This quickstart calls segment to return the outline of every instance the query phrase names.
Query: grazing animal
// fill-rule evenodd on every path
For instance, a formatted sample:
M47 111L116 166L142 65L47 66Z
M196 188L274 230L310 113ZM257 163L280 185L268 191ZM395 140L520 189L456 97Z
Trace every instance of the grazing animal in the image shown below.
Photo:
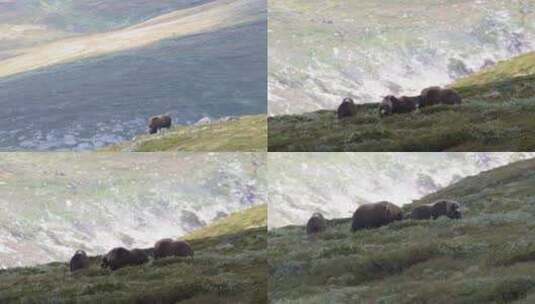
M462 99L461 97L455 90L451 89L443 89L441 92L441 104L452 105L462 104Z
M318 213L314 213L310 219L308 221L306 226L306 230L307 234L314 234L319 233L325 230L326 226L325 220L322 214Z
M424 107L431 106L439 104L453 105L462 103L462 98L457 92L452 89L444 89L434 86L436 87L430 87L422 90L421 94L421 98L420 107Z
M356 114L356 107L352 98L346 97L346 99L345 97L337 110L337 118L340 119L353 116Z
M401 104L408 105L410 106L412 110L410 111L413 111L420 107L421 99L421 95L417 95L419 96L403 96L399 98ZM412 109L412 107L414 104L414 109Z
M449 200L440 200L433 203L432 211L432 215L433 219L435 219L441 216L446 216L451 219L458 219L462 218L462 214L459 209L460 209L460 205L458 202Z
M149 134L153 134L157 133L160 129L166 128L170 128L172 123L171 117L167 115L162 115L158 116L154 116L149 119Z
M432 106L440 103L441 97L440 98L442 88L435 86L421 90L423 91L421 93L422 101L420 105L422 107Z
M352 220L352 231L355 231L361 229L377 228L395 221L399 221L403 219L402 213L401 209L397 206L391 203L386 201L376 203L360 205L354 213Z
M103 268L109 268L113 271L121 268L126 266L141 265L148 262L148 258L144 251L140 249L129 250L122 247L118 247L113 249L107 254L103 258L101 266Z
M421 205L414 208L411 213L410 217L411 219L420 220L431 219L432 217L432 211L433 205L431 204L427 204L425 205Z
M399 99L394 96L390 95L384 98L379 107L379 112L381 117L387 116L398 113L408 113L416 110L418 106L419 102L417 102L417 97L403 97Z
M89 265L89 259L85 251L81 250L78 250L73 256L70 261L70 272L74 272L78 270L87 268Z
M183 241L175 241L171 239L163 239L155 243L154 250L154 255L155 259L157 259L172 256L179 256L184 257L191 256L193 259L194 253L191 247L187 242Z

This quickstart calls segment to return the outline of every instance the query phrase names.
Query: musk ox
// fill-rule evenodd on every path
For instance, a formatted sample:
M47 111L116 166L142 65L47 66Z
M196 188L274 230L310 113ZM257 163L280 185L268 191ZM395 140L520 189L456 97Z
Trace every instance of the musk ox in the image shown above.
M459 219L463 216L462 215L459 209L460 209L460 205L458 202L450 200L441 200L434 202L432 205L432 215L433 219L435 219L441 216L446 216L451 219Z
M78 250L73 256L70 261L70 271L72 272L89 267L89 259L85 251L81 250Z
M356 107L352 98L346 97L346 99L345 97L337 110L337 118L340 119L353 116L356 114Z
M148 262L148 258L144 251L140 249L129 250L122 247L118 247L113 249L103 257L101 268L109 268L113 271L121 268L126 266L141 265Z
M443 89L441 92L441 102L442 104L451 105L461 104L462 103L462 99L461 97L455 90L451 89Z
M163 239L155 243L154 250L154 258L157 259L172 256L178 256L185 257L190 256L193 258L194 254L192 248L187 242L183 241L175 241L171 239Z
M384 98L379 107L379 112L381 117L387 116L398 113L408 113L416 110L419 105L419 97L408 97L404 96L399 99L394 96L391 95L384 97Z
M306 226L306 230L307 234L314 234L319 233L325 230L326 226L325 220L321 213L314 213L310 219L308 221Z
M149 134L153 134L157 133L160 129L166 128L170 128L172 123L171 117L167 115L161 115L159 116L154 116L149 119L149 123L148 128L149 126Z
M421 205L414 208L411 213L410 217L411 219L420 220L430 219L432 218L432 214L433 204L427 204L425 205Z
M430 87L422 90L421 94L421 98L420 107L424 107L431 106L439 104L445 104L450 105L461 104L462 100L461 96L457 92L452 89L444 89L434 86L436 87Z
M430 204L422 205L414 208L411 213L411 218L416 220L431 219L431 218L435 219L441 216L446 216L452 219L458 219L462 217L460 210L460 204L455 201L444 200L440 200Z
M391 203L386 201L376 203L360 205L354 213L352 220L352 232L361 229L376 228L381 226L386 225L392 222L402 220L403 218L401 209L397 206Z

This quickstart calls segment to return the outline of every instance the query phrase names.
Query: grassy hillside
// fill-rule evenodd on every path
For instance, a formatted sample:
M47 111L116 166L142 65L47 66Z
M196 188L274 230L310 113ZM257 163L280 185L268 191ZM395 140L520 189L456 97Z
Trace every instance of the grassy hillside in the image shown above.
M158 135L142 135L131 141L112 146L105 149L107 151L127 151L144 152L167 151L245 151L254 152L267 150L267 125L265 115L257 115L255 116L245 116L238 119L210 124L190 126L179 126L175 127L170 130Z
M438 192L417 200L414 204L428 203L438 198L451 198L463 202L465 217L461 220L444 219L419 221L407 220L376 229L350 233L350 219L330 220L327 231L314 238L307 237L303 226L290 226L270 231L268 235L268 253L271 277L269 296L273 303L376 303L417 304L535 303L535 186L535 158L486 172L476 176L466 178ZM413 206L405 206L406 212Z
M163 303L265 303L267 291L267 266L265 254L266 244L266 205L246 210L240 213L232 215L211 227L206 228L204 233L195 233L187 237L195 253L195 258L191 260L187 258L167 258L156 261L152 260L143 266L126 267L112 273L99 267L101 256L92 257L90 268L73 274L69 273L67 263L59 262L34 267L9 269L0 271L0 303ZM213 231L222 226L221 231Z
M269 118L269 151L526 151L535 149L535 121L532 116L535 111L535 53L531 53L500 63L496 66L455 82L452 86L460 92L465 102L460 106L434 106L409 114L391 116L383 119L379 118L376 103L358 105L358 115L341 121L336 119L335 111L325 110L298 115L288 115Z
M211 237L216 237L221 235L230 234L239 231L260 227L267 227L267 204L260 205L250 208L245 212L232 214L208 226L193 232L186 236L185 239L190 240Z

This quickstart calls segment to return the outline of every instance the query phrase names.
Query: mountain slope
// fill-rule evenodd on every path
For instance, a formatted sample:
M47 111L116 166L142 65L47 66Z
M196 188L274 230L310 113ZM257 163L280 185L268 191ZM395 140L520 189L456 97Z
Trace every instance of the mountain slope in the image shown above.
M266 245L266 212L263 217L264 227L244 228L242 218L258 218L259 208L240 212L224 220L226 228L234 225L234 229L226 229L217 233L208 233L204 236L189 236L189 242L196 253L194 259L184 258L168 258L156 261L152 260L147 264L140 266L127 267L112 273L99 267L101 256L92 257L90 268L73 274L69 273L67 264L60 262L26 268L16 268L0 271L0 303L7 303L74 303L159 303L164 304L183 303L265 303L267 290L266 280L267 266L265 253ZM255 225L262 222L254 221ZM209 228L205 231L219 228Z
M190 233L184 237L184 239L191 240L203 238L212 238L227 234L236 233L236 232L259 227L267 227L267 204L263 204L258 206L249 208L246 211L234 213L226 217L207 226Z
M25 49L24 54L13 57L0 61L0 78L58 64L100 56L111 53L146 46L164 39L177 38L236 26L257 21L262 19L262 7L259 1L237 0L223 0L177 11L162 15L133 26L111 32L94 34L87 36L77 37L60 40L32 48Z
M154 18L139 26L131 25L131 31L160 30L160 26L182 29L181 22L202 23L198 28L200 32L184 36L174 35L142 47L130 48L93 57L68 61L0 79L0 103L4 109L0 114L0 151L37 150L94 150L113 144L129 140L135 136L146 132L148 118L154 115L169 114L176 125L190 125L206 117L214 120L229 116L256 115L267 111L266 49L267 39L264 1L247 0L243 7L222 1L189 9L190 15L184 17L177 15L181 12L169 13L168 17ZM220 12L212 6L217 6L226 13L221 16L223 24L211 29L203 28L205 14ZM93 44L87 47L89 53L93 52ZM200 18L192 21L193 15ZM125 39L126 46L132 45ZM241 16L240 20L233 19Z
M462 201L465 217L461 220L444 219L419 221L407 220L376 229L350 233L350 219L330 220L327 231L314 238L306 237L304 226L290 226L273 230L268 233L268 255L270 259L270 298L273 303L411 303L428 304L487 303L532 303L535 298L535 224L535 159L529 159L466 178L440 191L424 197L414 204L427 203L439 198L448 198ZM413 207L406 206L405 212Z
M359 104L356 116L341 120L336 119L335 111L325 110L298 115L275 116L269 119L269 131L268 138L270 151L530 151L535 149L535 121L532 114L535 110L535 53L530 53L500 63L496 66L456 82L451 85L461 93L465 102L460 106L434 106L408 114L395 115L381 119L378 114L378 103Z
M267 150L267 124L265 115L259 115L255 116L245 116L232 120L211 123L203 125L185 126L174 127L170 130L158 135L145 135L137 136L131 141L113 145L104 149L106 151L128 151L143 152L166 151L208 151L212 152L219 151L238 151L261 152Z
M379 153L269 153L267 175L270 205L269 212L269 229L290 225L304 225L313 212L319 212L329 218L350 217L358 205L385 200L390 201L399 206L410 204L415 200L444 188L465 177L522 160L534 158L535 153Z
M388 1L372 0L323 2L319 1L294 0L280 1L269 1L269 27L270 33L269 50L269 115L301 114L322 109L335 109L345 95L353 97L356 103L367 103L381 100L381 95L411 95L419 93L423 87L434 85L446 85L483 67L535 49L535 22L535 2L528 0L519 1L499 0L490 1L424 0L410 0Z
M135 247L150 247L156 238L184 235L210 224L224 216L267 201L265 153L28 153L0 153L0 268L27 266L68 259L72 254L73 248L81 248L91 255L102 254L114 246Z

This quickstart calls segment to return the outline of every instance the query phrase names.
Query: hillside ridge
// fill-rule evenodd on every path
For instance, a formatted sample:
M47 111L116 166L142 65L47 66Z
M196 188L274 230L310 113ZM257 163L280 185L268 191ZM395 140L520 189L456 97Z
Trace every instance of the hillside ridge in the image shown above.
M220 234L210 230L210 226L203 229L203 233L194 233L187 239L196 254L194 258L173 257L155 260L151 259L148 263L140 266L130 266L111 272L100 267L101 256L90 257L89 268L70 273L66 262L57 262L29 267L0 270L0 303L7 303L73 303L156 303L215 303L266 303L267 285L266 279L267 265L265 253L267 237L265 223L265 211L263 221L259 216L259 211L265 210L266 205L260 205L236 213L213 224L224 229ZM152 248L146 248L145 252L152 255Z
M351 219L331 219L326 230L313 237L307 237L304 226L289 226L270 230L268 252L270 259L271 286L270 297L274 303L398 303L402 304L417 303L425 304L506 303L526 304L535 301L535 223L535 159L529 159L487 171L464 179L404 207L407 213L413 206L444 198L455 199L461 203L464 217L458 221L442 217L436 220L405 220L374 229L351 232Z
M378 114L378 103L356 104L356 116L337 120L335 110L324 110L296 115L286 115L269 117L269 151L452 151L526 151L535 149L534 121L531 114L535 111L535 51L499 63L495 66L458 80L449 86L458 91L463 98L463 104L459 106L440 105L424 108L412 113L394 115L381 119Z

